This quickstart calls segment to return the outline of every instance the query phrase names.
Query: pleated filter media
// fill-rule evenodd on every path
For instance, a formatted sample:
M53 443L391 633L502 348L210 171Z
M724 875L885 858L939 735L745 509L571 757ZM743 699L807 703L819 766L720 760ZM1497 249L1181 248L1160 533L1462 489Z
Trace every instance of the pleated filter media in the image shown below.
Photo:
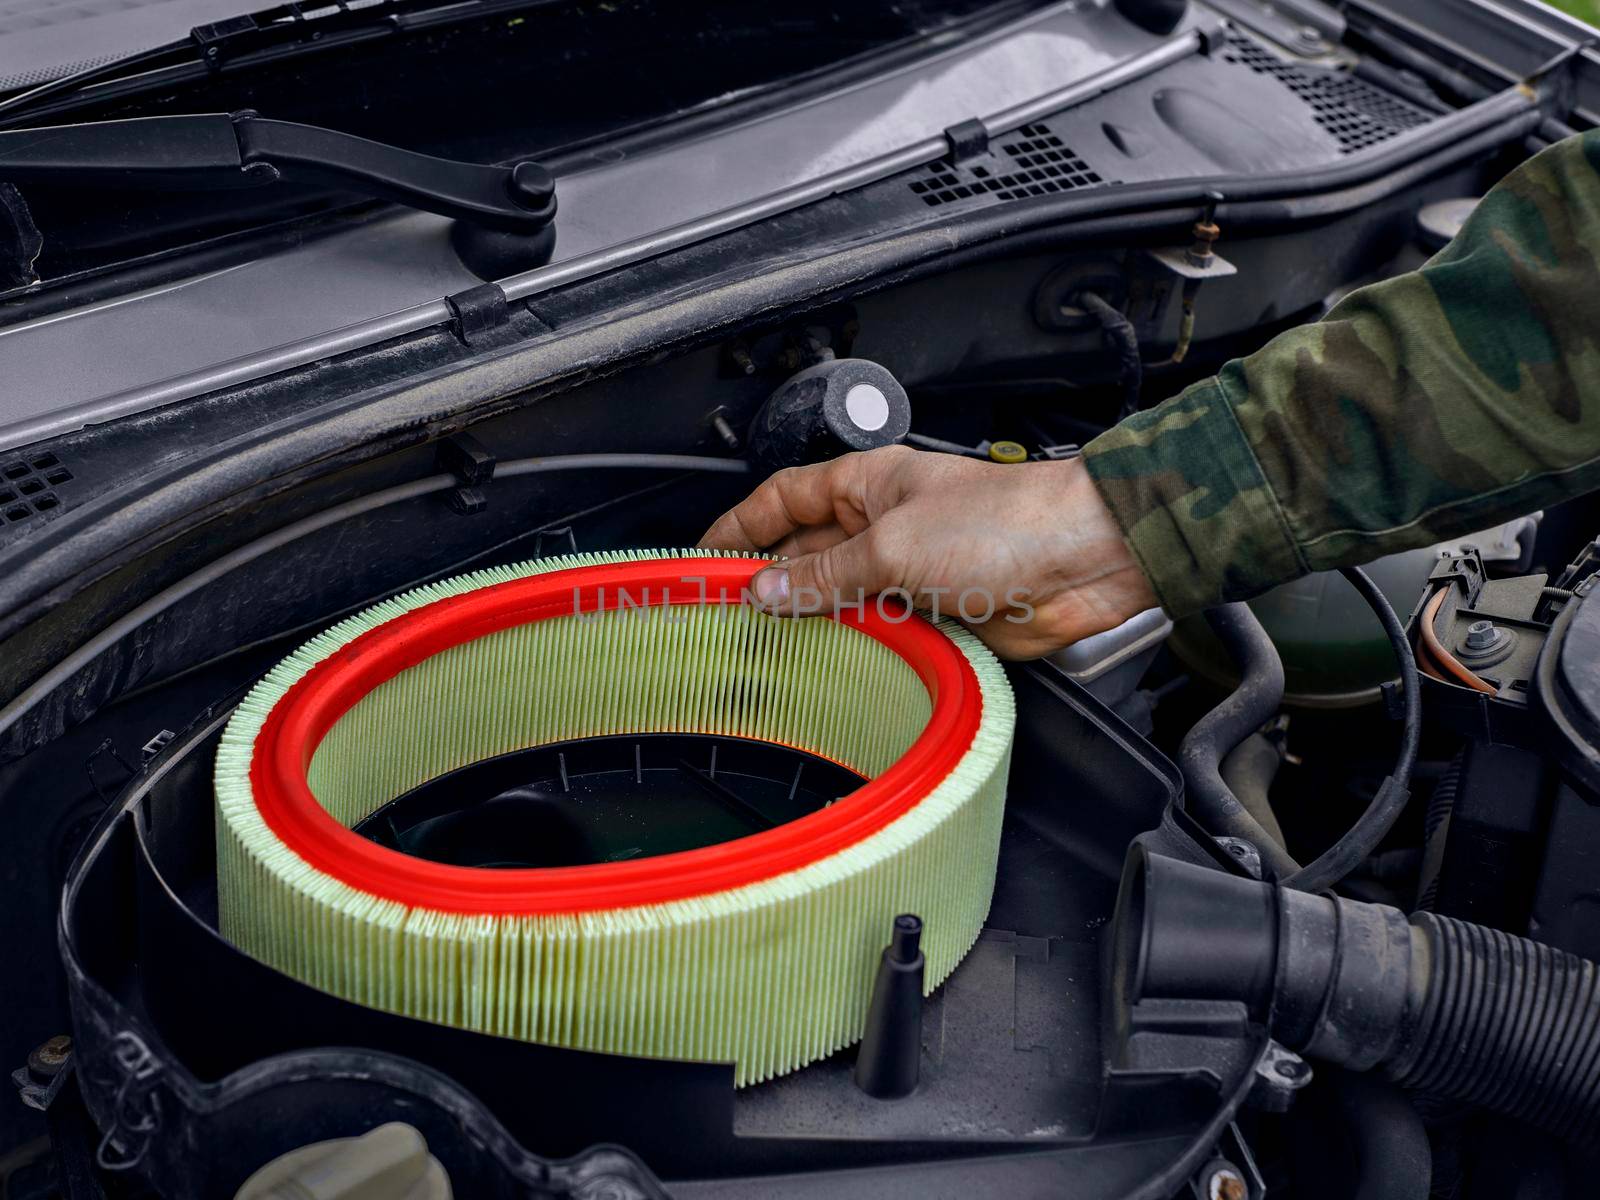
M927 988L943 982L977 938L993 894L1014 703L1000 665L967 629L872 605L808 619L773 617L739 601L760 560L693 551L627 552L546 559L478 572L417 589L346 619L287 658L253 689L228 724L216 758L218 885L222 934L245 951L308 984L371 1007L509 1037L601 1051L735 1063L739 1084L761 1081L830 1054L860 1037L877 964L896 913L922 916ZM467 765L535 747L615 734L709 734L801 750L853 770L866 781L815 812L718 844L624 860L529 868L469 867L429 861L378 843L351 828L411 790Z

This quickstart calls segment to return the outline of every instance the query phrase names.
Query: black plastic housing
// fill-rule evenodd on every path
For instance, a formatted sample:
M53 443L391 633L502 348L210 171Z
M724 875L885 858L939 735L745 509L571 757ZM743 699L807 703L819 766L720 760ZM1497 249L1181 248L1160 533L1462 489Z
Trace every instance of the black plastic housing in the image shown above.
M1298 891L1155 853L1138 844L1130 852L1119 903L1112 953L1119 994L1135 1009L1141 1002L1239 1002L1284 1045L1363 1071L1386 1059L1400 1036L1413 964L1415 935L1400 910Z
M1098 936L1111 915L1123 845L1142 831L1165 824L1179 791L1174 767L1054 668L1039 663L1012 671L1020 715L1001 865L988 928L961 967L926 1003L918 1087L908 1098L884 1103L856 1089L853 1049L768 1084L735 1091L728 1065L631 1059L505 1040L362 1008L300 984L234 950L215 933L209 751L228 712L223 707L172 743L114 807L70 878L60 939L74 1012L75 1040L88 1109L104 1124L113 1118L129 1034L155 1060L164 1118L141 1153L174 1199L225 1194L267 1158L306 1141L359 1132L413 1105L436 1156L477 1195L502 1195L528 1175L527 1149L554 1160L607 1143L623 1145L680 1196L699 1195L695 1181L808 1172L789 1195L948 1195L1014 1181L1035 1192L1071 1181L1078 1197L1124 1197L1133 1182L1164 1188L1191 1172L1242 1097L1257 1047L1248 1032L1175 1055L1166 1071L1107 1072L1099 1035ZM269 1080L274 1119L259 1120ZM207 1157L188 1152L197 1143L219 1148Z

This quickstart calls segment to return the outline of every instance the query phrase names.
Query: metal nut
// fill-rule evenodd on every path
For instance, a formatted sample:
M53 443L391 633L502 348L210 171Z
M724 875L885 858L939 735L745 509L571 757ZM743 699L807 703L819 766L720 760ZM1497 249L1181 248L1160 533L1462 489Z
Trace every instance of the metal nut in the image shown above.
M1249 1189L1242 1176L1232 1166L1222 1166L1213 1170L1207 1180L1205 1188L1205 1200L1249 1200Z
M36 1075L46 1078L54 1077L61 1069L71 1055L72 1045L71 1038L65 1035L57 1035L34 1049L28 1056L28 1066Z
M1497 625L1485 618L1470 622L1459 644L1459 652L1463 660L1473 666L1489 666L1502 661L1511 654L1516 638L1512 630Z

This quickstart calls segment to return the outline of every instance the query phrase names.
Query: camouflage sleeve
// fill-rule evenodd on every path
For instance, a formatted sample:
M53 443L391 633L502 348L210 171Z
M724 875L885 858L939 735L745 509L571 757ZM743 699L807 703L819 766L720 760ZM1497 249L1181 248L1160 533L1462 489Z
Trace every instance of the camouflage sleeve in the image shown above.
M1513 171L1485 196L1458 236L1422 268L1349 294L1320 321L1282 334L1260 350L1156 407L1120 423L1084 448L1085 463L1166 608L1177 615L1252 595L1308 572L1359 562L1468 533L1600 486L1600 133L1598 129L1550 147Z

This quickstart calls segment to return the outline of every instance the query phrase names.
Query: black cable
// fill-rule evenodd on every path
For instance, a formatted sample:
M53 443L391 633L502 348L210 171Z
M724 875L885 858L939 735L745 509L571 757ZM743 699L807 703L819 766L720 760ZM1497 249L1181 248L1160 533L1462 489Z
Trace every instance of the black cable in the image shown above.
M1197 818L1215 835L1243 838L1256 846L1266 874L1291 888L1316 892L1338 883L1365 861L1393 826L1409 800L1409 781L1416 762L1421 729L1420 691L1414 653L1394 608L1366 573L1356 566L1339 569L1378 617L1398 659L1405 725L1396 764L1356 823L1329 849L1304 868L1266 831L1221 778L1221 761L1278 711L1285 681L1281 661L1263 627L1246 605L1238 602L1209 610L1204 616L1240 670L1241 683L1224 701L1198 721L1180 745L1179 764L1186 783L1188 800Z
M925 450L989 461L989 455L974 447L916 433L907 433L905 442Z
M1283 885L1304 891L1319 892L1342 880L1368 857L1388 833L1409 801L1409 781L1415 766L1421 734L1421 707L1420 688L1414 653L1397 614L1379 588L1363 570L1354 566L1340 568L1340 573L1357 589L1382 624L1397 658L1400 675L1400 688L1404 705L1404 723L1401 745L1393 771L1385 778L1362 816L1336 843L1307 866L1283 879Z
M1119 379L1124 393L1118 419L1125 417L1139 410L1143 378L1143 365L1138 337L1133 325L1120 310L1095 293L1085 291L1077 299L1078 304L1098 321L1107 345L1117 353L1119 364Z
M1423 859L1419 873L1414 908L1423 911L1431 911L1436 903L1445 848L1454 807L1460 791L1465 768L1465 747L1453 757L1444 773L1436 783L1426 811L1424 826Z

